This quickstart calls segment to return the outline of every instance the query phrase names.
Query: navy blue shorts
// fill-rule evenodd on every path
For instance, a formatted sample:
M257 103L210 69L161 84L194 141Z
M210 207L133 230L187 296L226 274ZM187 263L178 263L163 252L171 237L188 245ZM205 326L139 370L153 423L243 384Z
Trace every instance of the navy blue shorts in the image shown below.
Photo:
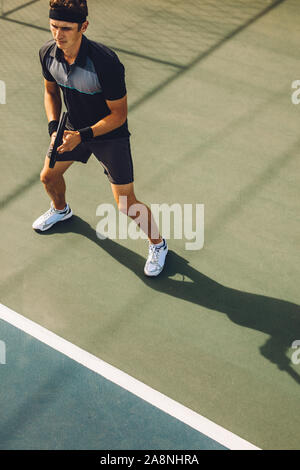
M133 165L130 146L130 137L123 137L109 140L94 140L83 143L81 143L70 152L65 152L57 156L57 161L77 161L85 164L93 153L104 169L104 172L107 176L110 182L114 184L127 184L134 181L133 170ZM47 154L48 158L51 149L50 145Z

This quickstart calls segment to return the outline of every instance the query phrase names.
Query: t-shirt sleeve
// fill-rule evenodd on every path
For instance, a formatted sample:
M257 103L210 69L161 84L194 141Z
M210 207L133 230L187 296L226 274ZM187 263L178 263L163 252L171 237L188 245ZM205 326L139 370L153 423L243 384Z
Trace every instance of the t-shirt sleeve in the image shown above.
M122 63L118 60L114 60L102 68L99 74L99 78L103 89L103 96L105 100L115 100L123 98L127 93L126 89L125 78L125 69Z
M47 49L44 48L46 47L42 47L39 52L40 61L42 66L42 71L44 78L48 81L54 82L55 80L47 68L46 63L46 55Z

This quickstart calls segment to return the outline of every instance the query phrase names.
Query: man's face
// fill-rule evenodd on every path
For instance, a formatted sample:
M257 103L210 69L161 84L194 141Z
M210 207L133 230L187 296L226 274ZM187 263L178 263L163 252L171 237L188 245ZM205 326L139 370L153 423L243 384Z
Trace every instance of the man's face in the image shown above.
M79 40L81 36L85 29L84 24L82 29L78 32L78 24L69 22L60 21L50 19L50 27L53 37L55 40L58 47L62 49L67 49L75 45Z

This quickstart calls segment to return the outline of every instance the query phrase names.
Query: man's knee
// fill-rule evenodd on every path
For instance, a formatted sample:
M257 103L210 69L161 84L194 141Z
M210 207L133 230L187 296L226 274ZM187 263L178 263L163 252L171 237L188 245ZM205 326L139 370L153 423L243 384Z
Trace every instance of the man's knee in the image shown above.
M48 185L55 183L57 176L54 172L49 171L49 169L43 169L40 174L40 180L43 184Z
M136 204L138 204L138 202L135 196L133 195L122 195L124 196L119 196L118 199L117 204L118 202L118 209L123 213L127 215L128 215L128 212L131 206L133 206Z
M54 184L59 181L65 172L73 163L73 161L62 161L56 162L55 168L50 170L49 165L50 161L48 157L46 157L45 163L43 168L40 174L40 179L43 184L48 185Z
M148 210L147 206L141 202L136 199L135 197L129 198L124 197L124 200L122 197L119 202L118 207L120 211L133 219L135 219L138 217L147 218Z

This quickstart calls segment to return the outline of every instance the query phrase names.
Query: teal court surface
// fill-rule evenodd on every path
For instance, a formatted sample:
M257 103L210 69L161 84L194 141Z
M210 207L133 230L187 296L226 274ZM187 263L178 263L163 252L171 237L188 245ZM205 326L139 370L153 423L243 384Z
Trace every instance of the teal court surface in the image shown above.
M191 449L196 450L255 449L255 447L164 396L96 358L7 309L1 305L0 316L10 321L1 320L1 334L6 340L5 364L1 364L1 419L0 448L9 450L24 449L86 449L94 450L109 449L135 449L174 450Z
M75 216L40 235L32 230L32 222L49 208L49 199L39 179L49 141L43 98L44 87L38 50L50 37L47 0L1 0L0 5L0 77L1 88L0 121L0 212L1 220L0 243L0 449L182 449L300 449L300 367L296 347L300 340L299 249L299 121L300 105L292 103L293 85L299 78L300 0L113 0L89 0L89 25L86 36L113 49L125 65L136 197L144 203L177 206L204 204L204 244L201 249L188 250L185 234L176 239L173 227L167 239L169 248L165 269L157 279L146 278L143 271L148 252L147 240L115 237L99 239L96 232L100 220L98 206L115 203L105 174L93 156L87 165L75 164L66 172L67 198Z

